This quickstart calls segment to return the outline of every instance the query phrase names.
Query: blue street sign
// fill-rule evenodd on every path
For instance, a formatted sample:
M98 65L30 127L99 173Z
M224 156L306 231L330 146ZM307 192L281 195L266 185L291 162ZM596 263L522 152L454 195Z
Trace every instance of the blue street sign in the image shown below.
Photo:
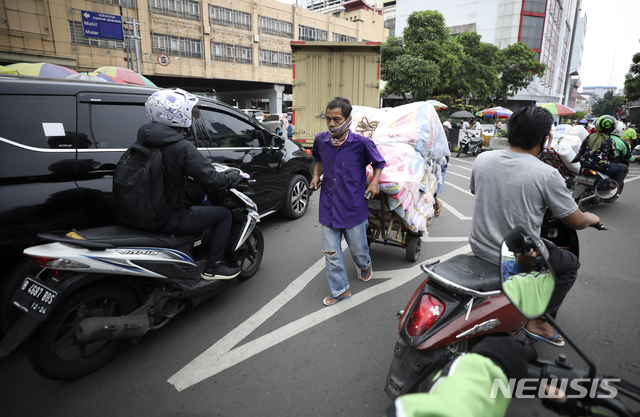
M82 24L85 37L99 38L124 41L123 25L121 16L81 10Z

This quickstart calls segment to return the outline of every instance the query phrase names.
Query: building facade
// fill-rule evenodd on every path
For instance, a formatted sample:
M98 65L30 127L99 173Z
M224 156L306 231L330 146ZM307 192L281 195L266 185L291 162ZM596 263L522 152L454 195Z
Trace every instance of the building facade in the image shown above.
M544 75L536 78L527 88L520 90L516 96L509 98L509 102L520 101L522 105L550 102L561 102L564 97L568 63L573 29L581 0L450 0L444 3L436 0L425 0L418 2L407 0L397 0L396 19L396 33L401 35L409 15L414 11L427 10L437 10L444 16L446 24L453 34L474 31L481 35L483 42L491 43L502 49L520 40L536 52L535 58L546 64L547 68ZM574 42L581 43L573 49L581 50L585 38L576 36ZM586 28L586 16L584 22Z
M366 41L381 42L385 40L384 22L376 15L360 9L338 15L317 13L306 8L271 0L4 0L0 5L0 65L21 62L48 62L69 67L78 71L92 71L99 67L135 65L134 41L128 38L123 42L85 37L82 26L81 10L122 16L124 21L136 20L139 39L140 72L160 86L176 86L211 95L215 93L219 99L229 101L233 98L240 107L249 107L257 101L276 103L270 112L280 112L283 92L290 92L293 74L290 41ZM125 26L125 37L133 34L133 24Z

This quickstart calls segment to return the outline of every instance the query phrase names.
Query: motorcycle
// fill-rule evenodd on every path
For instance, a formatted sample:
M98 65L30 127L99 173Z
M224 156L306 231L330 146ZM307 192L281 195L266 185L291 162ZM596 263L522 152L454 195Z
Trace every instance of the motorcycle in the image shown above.
M465 136L460 140L459 149L456 157L459 157L461 153L469 154L475 157L479 155L482 151L483 139L480 134L480 132L465 131Z
M549 391L542 397L540 389L535 390L542 399L545 407L563 415L589 416L600 415L610 415L599 410L604 409L620 416L632 417L637 414L615 396L619 393L640 403L640 388L619 378L612 377L596 378L596 366L591 360L556 322L551 316L546 315L546 319L589 366L588 371L576 368L564 354L560 354L555 361L549 361L537 359L531 364L535 368L529 368L529 381L542 385L550 385L560 388L560 392ZM544 316L549 304L555 285L555 277L546 257L541 252L536 261L538 266L545 266L536 269L541 272L512 275L505 272L510 270L509 264L518 263L515 253L534 247L534 240L520 229L515 229L503 242L501 250L502 267L501 276L502 292L524 318L531 320Z
M57 380L75 379L90 374L112 360L125 346L126 339L138 339L149 331L158 329L187 308L198 305L229 285L230 280L202 280L200 274L205 265L208 252L205 236L177 236L155 232L146 232L119 225L78 231L43 233L38 236L49 243L24 249L24 254L44 269L35 276L27 276L11 302L24 313L0 343L0 357L5 357L26 340L31 339L31 362L36 372L46 378ZM247 184L253 182L244 175L243 184L208 195L208 203L226 207L232 212L232 229L225 253L226 263L242 268L238 279L248 279L256 273L263 257L264 239L261 231L256 225L259 220L256 204L246 195L253 193ZM216 170L222 172L240 169L214 164Z
M619 184L607 175L591 167L585 166L581 166L579 175L568 178L568 188L573 188L572 196L578 205L581 211L585 211L587 206L591 204L611 203L617 200L624 187L624 182Z
M522 329L526 321L502 293L499 267L471 255L457 255L443 262L436 260L422 265L422 269L428 276L416 290L404 310L397 312L400 319L398 330L399 336L394 348L394 353L385 385L385 391L392 400L403 394L426 391L431 376L453 357L467 351L487 335L503 333L523 342L528 338ZM548 211L545 216L540 236L579 256L579 243L576 231L567 226ZM599 224L595 228L606 230L603 225Z

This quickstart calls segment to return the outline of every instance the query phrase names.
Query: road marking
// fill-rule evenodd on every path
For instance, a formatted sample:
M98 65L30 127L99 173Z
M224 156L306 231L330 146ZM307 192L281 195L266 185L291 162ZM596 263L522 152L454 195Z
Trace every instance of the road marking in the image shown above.
M473 197L473 194L468 190L451 183L449 183L445 181L445 186L454 188L464 193Z
M425 243L442 243L459 242L463 242L468 241L468 236L462 237L439 237L423 236L422 239Z
M624 183L626 183L634 181L640 179L640 176L635 176L637 177L626 178L624 179Z
M468 176L464 175L447 170L446 176L447 175L453 175L461 177L469 180L471 178ZM447 184L446 182L445 180L445 184Z
M465 216L461 213L451 206L449 205L441 199L439 200L443 202L443 207L449 211L453 214L460 220L472 220L472 217L469 217ZM452 183L448 185L452 186Z
M452 165L452 167L461 169L465 170L470 171L473 169L469 168L459 165ZM447 173L449 172L448 170Z
M301 333L306 330L347 311L375 297L395 289L409 282L422 274L419 263L409 268L392 271L382 271L381 274L389 275L390 279L353 295L350 299L329 308L323 308L243 345L237 348L232 349L254 330L267 320L296 295L301 292L308 283L324 269L324 258L321 258L271 301L234 330L229 333L175 374L168 379L168 383L173 384L177 391L182 391L237 364L250 358L265 350ZM468 244L460 248L434 259L446 260L456 255L470 253L471 249Z

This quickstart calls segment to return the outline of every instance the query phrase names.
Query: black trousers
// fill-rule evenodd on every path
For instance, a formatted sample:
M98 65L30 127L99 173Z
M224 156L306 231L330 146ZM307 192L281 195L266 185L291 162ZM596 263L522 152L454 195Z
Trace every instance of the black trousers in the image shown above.
M553 271L556 278L556 284L546 313L550 315L555 319L558 311L564 299L577 278L577 274L580 264L578 258L572 253L558 247L553 243L543 239L549 253L549 263Z
M211 266L215 263L223 260L225 248L230 234L232 223L232 217L231 213L227 208L218 206L195 206L172 212L168 220L161 229L163 232L178 235L183 235L198 234L209 227L209 234L210 248L207 265Z

